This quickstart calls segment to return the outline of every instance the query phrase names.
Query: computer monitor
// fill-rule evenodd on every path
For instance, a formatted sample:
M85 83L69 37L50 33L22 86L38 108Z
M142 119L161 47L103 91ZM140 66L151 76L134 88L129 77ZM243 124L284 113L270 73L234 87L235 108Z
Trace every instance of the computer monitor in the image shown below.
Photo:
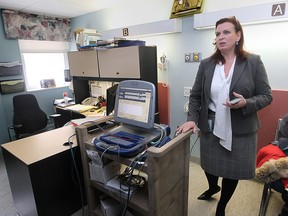
M116 84L111 87L107 88L106 93L106 116L110 115L114 110L115 104L116 94L118 86L118 84Z
M135 126L148 129L154 128L155 108L155 103L156 99L155 94L155 88L154 84L146 81L138 80L126 80L119 83L116 96L115 105L114 120L117 122Z

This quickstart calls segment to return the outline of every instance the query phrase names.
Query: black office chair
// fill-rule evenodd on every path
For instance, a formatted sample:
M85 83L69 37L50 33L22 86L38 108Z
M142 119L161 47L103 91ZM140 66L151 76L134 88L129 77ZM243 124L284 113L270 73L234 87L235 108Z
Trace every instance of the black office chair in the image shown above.
M265 216L266 214L267 207L269 202L272 191L275 191L281 194L282 194L282 198L286 203L287 198L283 197L283 193L285 192L285 189L283 184L280 179L272 182L265 182L263 188L260 206L259 212L259 216ZM279 134L280 126L282 119L278 119L277 127L276 129L275 138L274 142L278 142L279 138Z
M13 125L8 128L9 136L11 142L11 137L10 130L14 129L15 137L17 139L26 137L46 131L53 129L57 126L57 119L61 116L58 114L50 115L49 118L46 114L40 107L35 96L31 94L20 94L22 95L17 95L13 97L13 106L14 110L13 119ZM54 127L48 127L48 121L51 120L54 122Z
M282 180L278 180L270 183L264 183L264 187L263 188L261 200L259 212L259 216L266 216L266 213L270 198L272 191L279 192L277 193L283 194L284 191L285 193L285 189L281 181ZM283 200L283 195L282 198Z

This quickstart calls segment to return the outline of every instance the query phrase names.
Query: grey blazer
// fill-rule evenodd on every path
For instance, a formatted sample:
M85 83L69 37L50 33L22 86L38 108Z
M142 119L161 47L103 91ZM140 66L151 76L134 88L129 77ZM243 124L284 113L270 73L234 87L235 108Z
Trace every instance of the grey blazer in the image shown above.
M259 55L249 54L245 61L237 58L235 64L234 71L230 87L230 92L229 94L231 97L233 92L243 95L247 102L247 106L240 109L231 109L231 114L232 134L245 134L257 131L260 126L260 122L258 118L257 111L272 103L272 92L264 65ZM192 90L189 100L189 104L188 121L195 121L202 132L207 132L208 126L208 106L210 98L210 90L215 67L216 65L210 61L212 57L210 57L201 61Z

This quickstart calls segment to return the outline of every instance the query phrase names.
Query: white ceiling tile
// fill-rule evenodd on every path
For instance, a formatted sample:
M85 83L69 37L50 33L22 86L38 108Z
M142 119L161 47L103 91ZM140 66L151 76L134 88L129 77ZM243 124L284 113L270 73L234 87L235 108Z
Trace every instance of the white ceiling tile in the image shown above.
M7 9L15 10L24 12L57 17L70 18L89 13L106 8L113 7L119 4L127 4L127 2L134 0L0 0L0 8Z

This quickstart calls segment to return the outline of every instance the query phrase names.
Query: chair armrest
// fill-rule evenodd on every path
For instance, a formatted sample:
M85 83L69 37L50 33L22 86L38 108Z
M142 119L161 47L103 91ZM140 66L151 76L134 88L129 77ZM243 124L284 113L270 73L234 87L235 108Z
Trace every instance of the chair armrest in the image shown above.
M16 132L15 129L17 129L23 126L19 124L20 125L12 125L8 127L9 140L12 141L12 139L11 135L10 130L14 130L15 136L17 140L19 138L19 136Z
M54 119L57 118L61 116L61 114L52 114L48 116L52 118Z
M61 114L52 114L48 116L50 117L48 118L53 119L55 127L56 128L60 127L59 126L59 120L61 116Z
M23 126L19 124L20 125L12 125L8 128L11 129L17 129Z

